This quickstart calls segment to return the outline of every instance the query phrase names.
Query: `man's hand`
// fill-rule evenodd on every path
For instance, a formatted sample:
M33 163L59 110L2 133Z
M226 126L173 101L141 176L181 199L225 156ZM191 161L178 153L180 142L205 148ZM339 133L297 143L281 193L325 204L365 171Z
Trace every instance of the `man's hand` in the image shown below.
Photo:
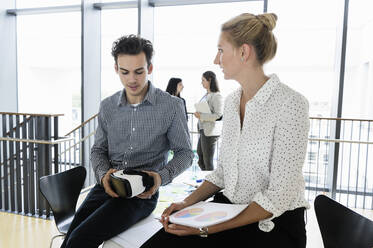
M199 112L195 112L194 115L196 118L200 119L201 113Z
M140 194L136 197L143 199L150 199L158 190L161 184L161 180L162 181L160 176L157 172L147 171L142 171L144 172L148 174L148 175L153 177L154 181L154 186L147 191Z
M118 170L114 169L109 169L109 170L102 179L102 185L104 188L106 193L112 197L116 198L120 197L112 190L110 183L110 175Z

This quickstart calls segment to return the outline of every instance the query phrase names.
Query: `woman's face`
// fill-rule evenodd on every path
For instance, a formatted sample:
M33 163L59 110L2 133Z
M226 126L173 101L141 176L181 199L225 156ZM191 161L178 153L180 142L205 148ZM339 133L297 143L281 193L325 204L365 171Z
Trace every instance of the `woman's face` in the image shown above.
M177 95L182 91L184 87L182 81L177 84L176 95Z
M201 82L203 87L207 90L211 89L210 88L210 83L206 78L202 76L202 82Z
M238 49L233 46L228 40L225 33L223 31L220 35L218 45L218 51L213 63L219 65L222 70L224 74L224 78L227 79L235 79L235 77L239 71L240 69L240 58L239 54Z

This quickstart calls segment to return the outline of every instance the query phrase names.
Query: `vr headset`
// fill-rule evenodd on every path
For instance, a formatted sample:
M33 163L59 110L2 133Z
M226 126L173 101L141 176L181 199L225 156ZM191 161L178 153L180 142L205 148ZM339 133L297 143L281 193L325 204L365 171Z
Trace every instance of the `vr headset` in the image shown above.
M113 189L120 197L131 198L149 190L154 185L154 181L153 177L144 172L140 171L130 170L120 170L111 174L110 182Z

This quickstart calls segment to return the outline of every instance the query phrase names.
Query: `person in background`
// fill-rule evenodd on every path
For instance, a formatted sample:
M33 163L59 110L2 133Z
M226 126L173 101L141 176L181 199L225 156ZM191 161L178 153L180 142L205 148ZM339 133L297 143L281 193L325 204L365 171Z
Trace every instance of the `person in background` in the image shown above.
M98 117L98 125L95 135L95 141L91 151L91 161L93 170L97 183L90 191L88 195L76 213L61 247L78 248L96 248L104 241L117 235L152 213L157 203L159 186L167 184L191 165L193 156L189 134L182 101L155 87L148 79L153 69L152 61L153 47L150 41L134 35L121 37L113 43L112 54L114 58L114 68L124 88L101 102ZM133 198L120 198L110 185L110 175L117 170L123 169L139 170L153 176L155 186ZM167 162L169 150L174 152L173 158Z
M306 235L304 214L309 205L304 196L305 186L302 170L307 149L309 125L309 104L304 96L282 83L276 74L266 75L262 66L276 55L277 43L272 31L276 25L277 15L269 13L257 15L246 13L235 17L223 24L218 44L218 50L214 63L222 68L225 79L238 81L240 87L226 98L224 110L222 141L217 169L207 176L201 186L181 202L171 204L163 213L161 221L164 227L141 247L223 247L220 245L229 243L232 247L268 248L278 247L295 248L306 248ZM247 204L246 208L236 217L218 224L196 228L170 223L168 218L171 213L207 199L214 195L214 201L222 203Z
M183 83L181 78L170 78L166 90L170 95L178 97L183 101L186 115L187 120L188 120L188 116L185 99L180 96L180 94L184 87Z
M198 159L199 157L198 163L201 170L205 170L210 171L214 169L214 165L213 162L216 144L221 133L221 125L220 125L223 112L223 98L220 92L218 82L215 73L211 71L205 71L202 76L202 85L206 92L206 93L199 102L206 101L210 109L211 113L205 113L195 112L194 114L197 119L198 117L198 122L199 138L197 148Z

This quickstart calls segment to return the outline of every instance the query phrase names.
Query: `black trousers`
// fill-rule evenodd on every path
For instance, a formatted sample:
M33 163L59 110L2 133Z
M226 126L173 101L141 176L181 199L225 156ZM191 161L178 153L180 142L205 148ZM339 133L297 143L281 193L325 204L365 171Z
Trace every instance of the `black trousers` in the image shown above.
M200 135L197 146L197 153L199 157L198 163L201 170L206 170L210 171L214 170L213 159L217 141L218 141L219 136L205 136L203 129L199 130Z
M263 232L258 227L258 223L255 223L240 227L209 235L206 239L195 235L181 237L165 232L163 228L159 231L144 244L140 247L145 248L151 248L160 247L164 248L169 247L212 247L216 248L221 247L230 247L271 248L275 247L294 248L306 248L306 235L304 217L305 208L299 208L291 211L287 211L280 216L271 220L275 223L275 227L269 232ZM214 198L213 202L230 203L228 199L219 192Z
M107 194L102 186L97 184L92 189L76 213L65 239L61 247L88 248L96 248L105 241L124 231L140 220L151 214L156 205L158 197L158 193L154 195L151 199L141 199L136 197L127 199L125 198L113 198Z

